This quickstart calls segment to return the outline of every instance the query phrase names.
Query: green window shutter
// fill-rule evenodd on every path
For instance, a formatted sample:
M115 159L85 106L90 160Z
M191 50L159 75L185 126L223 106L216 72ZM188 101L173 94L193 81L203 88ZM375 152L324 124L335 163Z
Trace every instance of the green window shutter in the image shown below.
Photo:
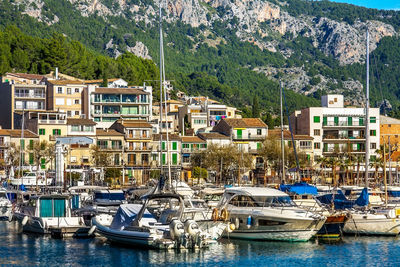
M370 130L370 136L376 136L376 130Z
M39 129L39 135L45 135L45 129Z
M207 148L207 144L204 144L204 148Z
M370 117L370 123L376 123L376 117Z
M53 136L56 135L56 129L53 129Z
M314 117L313 120L314 118L314 123L320 123L320 116L314 116Z
M357 144L357 151L360 151L361 147L361 144Z
M242 138L242 130L237 130L237 138L240 139Z
M339 118L338 117L334 117L334 125L337 126L338 126L339 122Z
M364 118L361 118L360 116L359 121L359 125L362 126L364 125Z
M34 158L33 153L29 153L29 163L30 165L34 164Z
M20 145L22 149L25 149L25 140L23 139L20 140Z
M162 164L166 164L166 155L164 152L162 155Z
M288 141L288 146L291 146L292 144L292 142L290 141Z
M261 149L261 143L257 143L257 150Z
M352 117L348 117L348 126L352 126Z
M41 169L45 169L46 166L45 165L46 163L44 158L41 158Z
M32 150L33 150L33 140L29 140L29 149Z
M173 142L172 144L172 148L173 150L177 150L177 142Z
M61 129L58 129L58 135L61 135Z
M162 142L162 150L165 150L165 142Z
M323 125L326 126L327 124L327 117L323 117Z
M172 163L173 165L177 165L177 154L175 153L173 154L172 155Z

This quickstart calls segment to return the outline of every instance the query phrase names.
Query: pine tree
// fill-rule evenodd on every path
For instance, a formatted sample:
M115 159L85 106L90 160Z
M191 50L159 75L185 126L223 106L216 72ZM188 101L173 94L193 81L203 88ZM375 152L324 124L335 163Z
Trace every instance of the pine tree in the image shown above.
M255 118L259 118L260 114L260 111L257 97L258 96L254 95L253 100L252 113L252 117Z

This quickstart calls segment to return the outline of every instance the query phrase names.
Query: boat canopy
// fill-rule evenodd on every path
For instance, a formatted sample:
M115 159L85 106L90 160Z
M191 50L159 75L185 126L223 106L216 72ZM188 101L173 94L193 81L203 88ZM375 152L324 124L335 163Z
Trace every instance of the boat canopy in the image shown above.
M360 206L360 207L368 205L369 201L369 196L368 189L364 188L361 193L357 200L348 200L341 190L338 190L336 194L328 194L316 197L322 203L331 205L333 202L335 209L340 210L353 208L355 206Z
M289 185L281 184L279 188L280 190L289 194L292 193L299 195L307 194L312 195L316 195L318 194L317 189L316 187L308 184L304 182L299 182L301 183L296 183L292 185Z
M111 229L119 230L123 230L126 227L131 225L133 220L135 220L136 217L140 211L143 205L141 204L121 204L110 226ZM157 222L157 221L150 212L146 209L144 213L142 218L142 222L148 222L146 223L153 222Z
M230 188L226 188L224 193L235 194L239 194L251 196L288 196L287 194L281 191L275 189L262 187L234 187Z

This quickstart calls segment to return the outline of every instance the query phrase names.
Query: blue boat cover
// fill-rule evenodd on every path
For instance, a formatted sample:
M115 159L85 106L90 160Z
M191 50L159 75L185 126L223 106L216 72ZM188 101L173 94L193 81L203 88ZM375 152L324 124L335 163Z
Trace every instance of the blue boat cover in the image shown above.
M110 226L111 229L119 230L123 230L125 227L129 226L136 217L143 205L141 204L121 204ZM157 222L151 213L146 209L142 220L146 221L150 221Z
M305 194L317 195L317 188L304 182L299 182L301 183L296 183L292 185L289 185L281 184L279 188L282 191L288 193L292 193L300 195Z
M340 210L353 208L355 205L360 206L364 206L368 205L369 200L369 196L367 188L364 188L361 193L357 200L348 200L340 189L339 191L338 189L337 194L327 194L320 196L316 197L321 203L331 205L333 201L333 203L336 210Z
M399 198L400 196L400 191L388 190L388 196L392 197L396 197Z

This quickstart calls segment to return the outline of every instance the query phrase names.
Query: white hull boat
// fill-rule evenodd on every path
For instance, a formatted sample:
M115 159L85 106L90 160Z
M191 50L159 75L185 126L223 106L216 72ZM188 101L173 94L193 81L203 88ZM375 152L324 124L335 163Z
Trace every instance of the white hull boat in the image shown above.
M343 229L345 233L349 234L372 235L383 235L394 236L400 234L400 216L395 214L398 213L394 208L390 210L384 210L383 212L375 213L370 212L372 211L362 212L352 212L350 219L346 223Z
M4 189L0 189L0 220L9 219L13 218L12 217L12 204L10 200L8 198L6 193L8 192Z
M322 227L326 219L326 217L303 209L297 206L286 193L278 190L267 188L259 188L243 187L241 188L232 188L226 189L223 198L215 211L221 210L221 217L223 213L228 214L229 221L235 225L234 229L231 233L225 232L224 237L254 240L267 240L288 241L292 242L301 241L307 241L313 237Z
M144 204L125 204L121 205L110 226L106 226L100 223L97 218L93 218L92 223L96 228L96 232L105 237L112 242L128 245L143 247L143 246L154 249L194 249L206 247L211 244L216 242L210 235L203 231L195 221L190 219L183 221L183 216L184 205L182 197L176 194L164 193L162 194L155 194L147 196Z

